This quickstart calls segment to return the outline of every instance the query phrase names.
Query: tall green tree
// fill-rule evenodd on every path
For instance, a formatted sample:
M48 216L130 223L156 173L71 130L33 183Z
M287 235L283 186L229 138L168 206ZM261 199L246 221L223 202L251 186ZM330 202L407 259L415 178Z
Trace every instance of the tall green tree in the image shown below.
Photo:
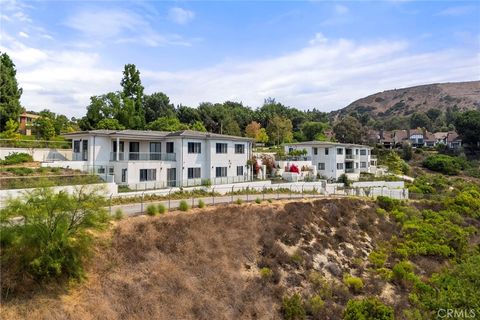
M144 96L144 88L141 82L140 76L140 72L134 64L127 64L124 66L123 77L120 83L123 89L122 93L124 101L124 106L130 106L129 100L133 101L133 114L129 115L132 117L131 122L133 127L129 127L132 129L142 129L145 125L145 121ZM130 108L127 108L128 111L131 112Z
M278 116L274 116L270 120L266 129L267 133L270 138L270 141L276 145L283 143L287 143L292 141L293 136L292 129L292 123L290 119L283 117Z
M429 130L430 130L432 123L429 117L424 113L413 113L410 119L410 128L412 129L421 128L425 128Z
M361 143L365 135L365 130L357 119L351 116L347 116L342 119L335 124L333 128L333 132L335 133L335 137L339 142L346 143Z
M168 117L161 117L152 122L147 125L147 129L151 130L162 131L177 131L181 130L188 129L187 125L181 123L176 117L172 116Z
M461 113L459 113L455 120L455 127L463 142L469 144L469 146L473 148L477 148L480 141L480 111L471 110Z
M319 122L307 121L309 122L304 122L301 127L301 130L306 140L310 141L315 140L319 140L323 137L324 131L328 128L328 124L327 123Z
M170 103L169 97L165 94L161 92L157 92L150 95L145 95L144 99L145 113L145 119L146 123L150 123L160 117L166 117L164 116L170 117L175 115L175 110L174 105Z
M179 105L176 110L176 114L180 122L184 123L191 124L195 123L197 121L201 121L202 120L199 112L198 109L186 106L180 105Z
M55 137L55 131L54 120L46 116L40 116L39 118L35 120L34 125L35 131L37 138L40 138L45 140L49 140Z
M18 87L16 76L16 70L15 65L8 55L0 52L0 131L3 131L8 120L12 119L16 121L23 110L20 103L20 98L22 94L22 89Z

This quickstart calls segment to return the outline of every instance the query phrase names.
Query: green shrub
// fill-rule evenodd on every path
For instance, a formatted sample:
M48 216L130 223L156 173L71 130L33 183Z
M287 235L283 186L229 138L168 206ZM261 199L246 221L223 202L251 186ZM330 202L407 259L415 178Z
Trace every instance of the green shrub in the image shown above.
M269 203L272 203L274 201L271 199L267 199L268 204Z
M26 153L19 153L15 152L5 156L5 160L0 160L0 165L10 165L23 163L28 162L32 162L34 158L30 155Z
M290 257L293 262L299 265L304 261L303 257L300 251L298 250L296 250Z
M6 171L18 176L25 176L34 173L34 170L30 168L24 167L14 167L12 168L7 168Z
M166 206L164 204L160 203L157 207L159 215L160 214L164 214L167 210Z
M205 207L205 203L201 198L198 202L198 207L200 208L204 208Z
M104 208L106 202L104 198L94 191L80 189L74 194L63 192L56 193L50 188L38 188L17 198L8 200L5 207L0 211L1 232L0 232L2 251L1 257L2 261L0 265L2 277L1 287L2 291L14 291L18 288L23 289L25 285L22 281L32 278L38 281L53 279L64 279L70 277L80 279L84 276L84 263L91 253L91 246L93 238L91 230L103 228L108 221L109 216ZM23 217L22 224L11 220L15 217Z
M361 278L356 277L349 275L345 275L343 280L345 285L354 292L357 293L358 293L363 289L364 285L364 284Z
M387 211L391 211L400 204L400 201L395 199L390 198L385 196L378 196L376 200L379 207Z
M151 216L155 216L158 212L157 206L153 204L149 204L147 207L147 214Z
M325 303L319 295L313 295L309 300L307 306L308 313L314 316L318 316L320 315L322 310L324 309Z
M393 308L387 306L375 298L368 298L361 300L349 300L345 309L343 317L344 320L394 320L394 313Z
M393 276L393 272L390 269L386 268L380 268L376 269L376 271L380 276L382 279L386 281L390 281L391 280Z
M255 200L256 203L259 204L261 203L261 199L257 197Z
M375 268L379 268L383 267L387 259L387 254L383 251L372 251L369 256L368 258L370 262L374 265Z
M462 162L457 157L453 157L446 155L441 154L439 155L433 155L428 157L423 161L422 165L430 170L439 172L448 175L457 175L462 168Z
M352 183L352 181L347 178L349 177L345 174L341 174L338 179L337 182L339 183L343 183L345 187L350 187Z
M184 211L188 211L190 207L189 206L186 200L181 200L179 204L179 210Z
M115 212L114 217L115 220L119 220L123 219L124 215L123 210L121 208L117 208Z
M238 205L241 205L243 202L244 201L240 198L236 198L238 199L234 202Z
M270 268L266 267L262 267L264 268L261 268L259 272L260 272L260 275L262 279L271 278L273 276L273 272Z
M392 277L394 280L401 281L408 281L413 279L414 277L412 264L408 261L402 261L398 263L392 268Z
M296 293L289 297L285 296L282 302L282 310L284 317L284 319L289 320L294 320L305 319L306 313L302 299L299 294Z
M474 189L471 189L460 192L453 200L453 206L456 211L462 214L470 216L476 218L480 218L480 192ZM447 204L452 204L449 197L446 201Z

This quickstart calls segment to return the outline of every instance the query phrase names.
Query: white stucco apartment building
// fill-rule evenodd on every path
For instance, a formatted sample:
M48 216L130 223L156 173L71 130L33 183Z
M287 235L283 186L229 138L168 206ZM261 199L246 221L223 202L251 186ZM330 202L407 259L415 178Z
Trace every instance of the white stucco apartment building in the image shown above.
M292 143L284 146L286 154L294 150L306 150L306 154L303 159L311 162L319 175L328 179L332 179L337 180L342 174L346 174L351 180L359 180L360 172L375 173L377 164L376 157L371 155L371 147L363 145L316 141L309 141L307 142Z
M251 180L251 171L246 162L251 158L253 140L248 138L201 132L187 130L175 132L125 130L118 131L111 130L94 130L65 134L66 139L72 139L72 168L82 166L93 169L96 173L110 176L114 182L120 185L127 185L134 188L140 183L143 187L160 187L197 185L206 183L217 184L240 182Z

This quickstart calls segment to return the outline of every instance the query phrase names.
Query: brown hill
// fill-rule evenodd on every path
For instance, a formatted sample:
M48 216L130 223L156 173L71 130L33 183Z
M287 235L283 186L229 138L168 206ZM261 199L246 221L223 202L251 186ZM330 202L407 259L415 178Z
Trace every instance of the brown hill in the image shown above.
M480 110L480 81L473 81L469 82L447 83L424 85L399 89L389 90L371 95L353 102L346 107L332 113L334 117L343 116L355 111L359 114L368 114L371 118L384 120L400 116L408 116L415 112L425 112L432 108L437 108L444 112L450 107L458 107L459 111L470 110Z

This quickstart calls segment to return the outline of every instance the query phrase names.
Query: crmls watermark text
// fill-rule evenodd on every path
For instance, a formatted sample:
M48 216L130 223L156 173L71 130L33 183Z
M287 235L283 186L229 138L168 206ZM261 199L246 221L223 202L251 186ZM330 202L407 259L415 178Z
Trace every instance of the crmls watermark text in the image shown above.
M437 312L437 318L442 319L449 319L447 318L456 319L454 318L461 319L473 319L476 317L476 313L474 309L438 309Z

